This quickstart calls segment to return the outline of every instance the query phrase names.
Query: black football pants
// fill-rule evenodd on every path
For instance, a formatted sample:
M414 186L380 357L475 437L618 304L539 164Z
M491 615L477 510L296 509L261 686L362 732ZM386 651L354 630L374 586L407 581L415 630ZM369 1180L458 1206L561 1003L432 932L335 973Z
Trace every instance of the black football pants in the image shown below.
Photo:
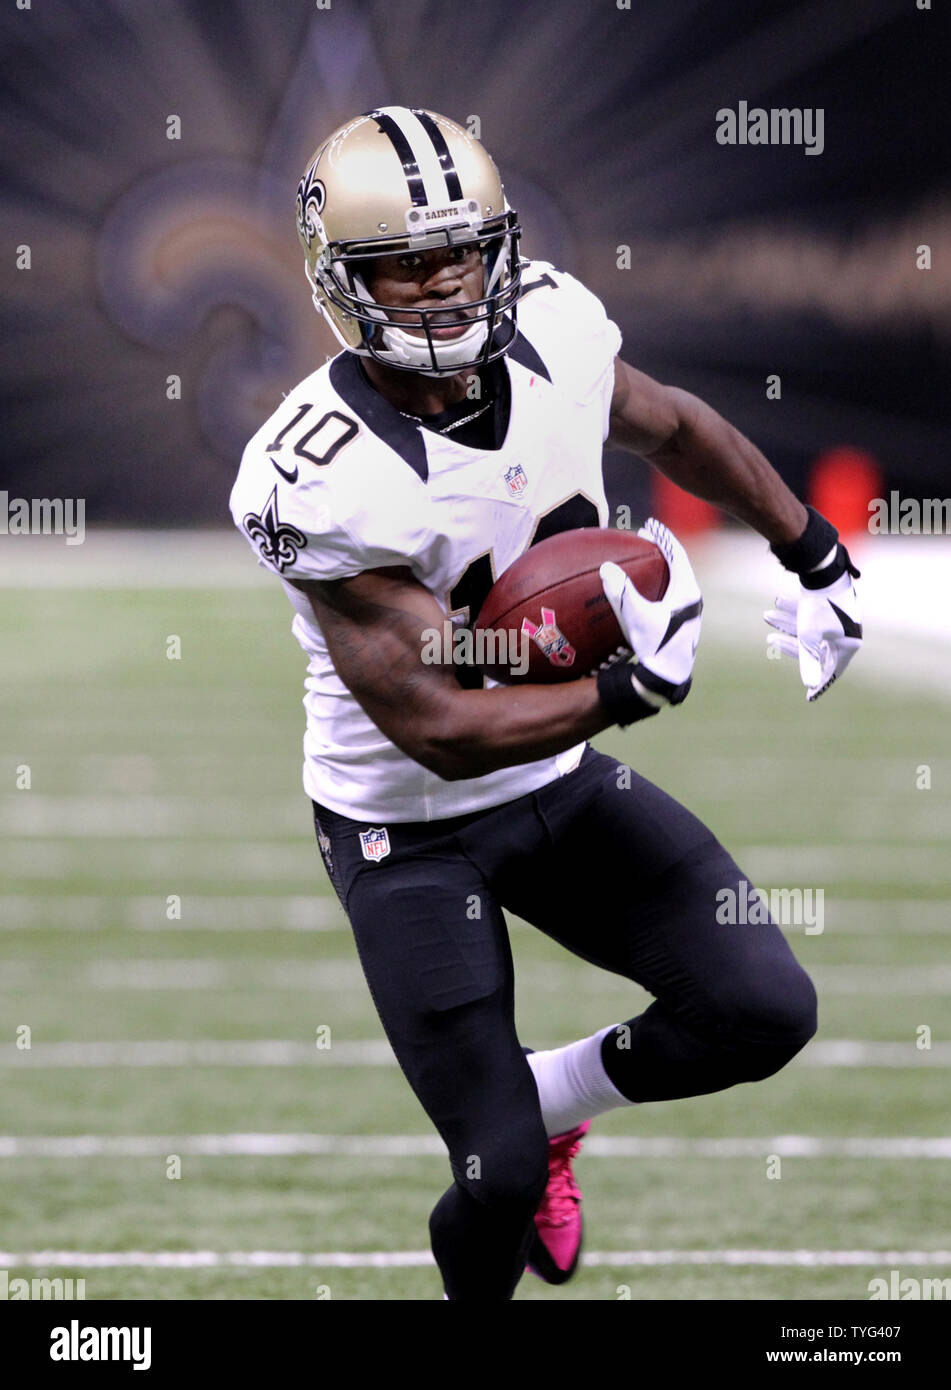
M431 1240L449 1298L488 1301L510 1299L524 1267L534 1214L547 1183L548 1144L533 1076L514 1028L512 960L502 908L527 920L576 955L639 984L655 999L630 1025L622 1050L613 1031L605 1037L601 1053L611 1082L633 1102L657 1101L707 1093L774 1074L807 1043L816 1028L816 993L776 925L720 925L716 919L719 890L740 887L742 872L708 829L684 807L622 764L588 747L577 770L526 796L487 811L433 822L387 825L390 852L375 862L364 857L358 835L371 827L315 804L315 819L332 881L351 922L363 970L388 1039L413 1090L448 1147L454 1182L431 1213Z

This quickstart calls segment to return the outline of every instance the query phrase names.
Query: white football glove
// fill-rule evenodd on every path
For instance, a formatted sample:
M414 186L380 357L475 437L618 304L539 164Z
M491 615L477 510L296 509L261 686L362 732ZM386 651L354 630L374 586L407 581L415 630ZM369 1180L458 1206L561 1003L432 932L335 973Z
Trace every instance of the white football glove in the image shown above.
M839 576L821 588L822 570L814 570L802 576L798 599L776 598L776 607L764 614L765 621L777 631L767 636L767 646L778 650L781 654L797 659L808 702L817 700L844 671L862 644L863 633L858 600L853 583L854 568L845 553L846 569L842 572L841 544L828 568Z
M635 659L629 669L636 689L648 703L658 708L666 704L680 704L690 690L695 656L700 638L703 601L697 581L683 546L661 522L651 517L637 534L657 545L664 555L669 569L669 581L663 597L655 602L645 599L621 567L611 562L602 563L599 572L605 593Z

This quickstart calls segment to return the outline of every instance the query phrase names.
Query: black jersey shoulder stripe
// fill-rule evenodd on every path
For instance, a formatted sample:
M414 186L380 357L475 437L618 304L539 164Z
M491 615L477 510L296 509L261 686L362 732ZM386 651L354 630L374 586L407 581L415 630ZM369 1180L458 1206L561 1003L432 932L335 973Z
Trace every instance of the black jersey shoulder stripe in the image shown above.
M330 382L336 392L368 429L397 453L414 471L423 483L428 482L428 459L423 430L418 422L404 415L381 395L370 383L361 368L358 354L343 351L332 362L330 368ZM551 376L536 350L509 319L496 329L492 339L495 346L501 346L504 334L508 335L508 356L520 365L550 381Z
M511 345L508 349L508 356L524 368L541 376L551 383L552 378L543 360L534 347L520 330L516 330Z
M450 151L441 130L428 112L420 109L412 108L412 113L418 119L432 142L445 179L448 198L452 201L461 200L464 196L458 174Z
M369 430L398 454L413 470L424 484L428 479L428 462L424 437L418 422L406 417L372 386L360 368L359 356L351 352L343 352L332 361L329 374L332 387Z
M363 114L376 122L380 129L391 141L400 159L407 181L411 201L414 206L427 206L427 200L424 184L415 155L409 141L397 122L388 114L379 110L374 110Z

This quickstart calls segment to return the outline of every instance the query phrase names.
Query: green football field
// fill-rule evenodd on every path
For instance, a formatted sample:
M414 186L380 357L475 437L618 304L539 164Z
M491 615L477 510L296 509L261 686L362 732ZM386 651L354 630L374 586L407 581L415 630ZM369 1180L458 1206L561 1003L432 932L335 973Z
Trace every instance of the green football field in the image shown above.
M427 1216L449 1173L441 1146L387 1050L342 916L318 858L299 777L303 664L280 587L71 588L2 590L0 700L0 1011L0 1266L12 1276L85 1278L87 1298L437 1299L442 1291L427 1252ZM789 926L790 941L820 990L820 1033L804 1055L775 1078L708 1097L633 1108L598 1120L577 1167L586 1195L586 1267L562 1290L524 1276L518 1299L867 1299L873 1277L951 1278L948 1085L951 1065L951 957L947 703L855 675L810 710L793 673L761 658L757 632L743 653L705 638L691 700L680 710L597 742L679 797L708 822L759 886L823 889L824 931ZM621 979L598 972L513 920L521 1038L535 1047L554 1046L636 1013L648 997ZM167 659L169 637L180 638L181 659Z

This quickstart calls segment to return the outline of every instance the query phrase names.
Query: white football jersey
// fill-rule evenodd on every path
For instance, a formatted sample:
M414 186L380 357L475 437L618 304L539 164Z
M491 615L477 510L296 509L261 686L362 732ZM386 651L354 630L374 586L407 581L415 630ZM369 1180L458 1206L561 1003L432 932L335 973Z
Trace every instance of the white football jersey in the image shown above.
M283 579L334 580L383 566L404 565L434 595L448 618L474 620L492 584L532 543L564 530L609 523L602 473L602 444L608 433L614 362L622 337L597 298L571 276L543 262L532 262L522 271L526 291L518 306L518 336L503 360L510 380L511 404L507 432L500 449L470 448L405 416L369 385L354 354L345 351L298 384L246 446L230 501L232 516L266 565ZM304 789L311 798L350 818L378 823L424 821L459 815L501 804L534 790L577 766L583 743L561 754L465 780L447 782L403 753L374 725L336 673L308 598L285 581L288 596L297 613L291 627L309 659L305 688Z

